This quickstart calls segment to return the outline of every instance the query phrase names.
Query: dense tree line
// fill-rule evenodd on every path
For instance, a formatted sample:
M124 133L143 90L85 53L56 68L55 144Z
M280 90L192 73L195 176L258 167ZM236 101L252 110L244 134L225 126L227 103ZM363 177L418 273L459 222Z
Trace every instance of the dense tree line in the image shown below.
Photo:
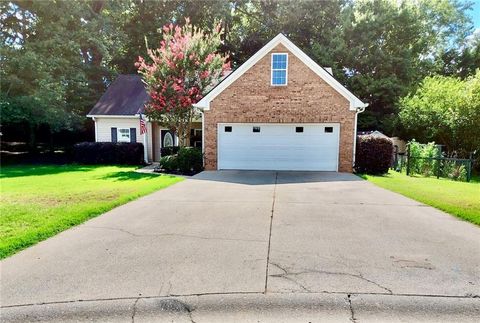
M414 91L425 77L438 74L466 78L480 66L480 36L471 36L473 27L469 17L471 2L458 0L423 0L411 1L377 0L285 1L261 0L173 0L165 1L119 0L38 1L24 0L0 3L1 59L0 100L3 126L17 124L24 127L33 144L35 131L46 124L51 132L69 129L74 131L85 127L85 115L102 94L110 82L120 73L136 73L135 62L139 56L146 56L146 43L156 48L161 36L157 29L170 22L183 22L185 17L189 17L193 25L211 31L220 21L224 32L221 51L230 55L234 69L278 33L282 32L321 65L332 67L336 77L370 106L359 120L360 129L379 129L388 134L401 134L405 129L398 121L398 100Z

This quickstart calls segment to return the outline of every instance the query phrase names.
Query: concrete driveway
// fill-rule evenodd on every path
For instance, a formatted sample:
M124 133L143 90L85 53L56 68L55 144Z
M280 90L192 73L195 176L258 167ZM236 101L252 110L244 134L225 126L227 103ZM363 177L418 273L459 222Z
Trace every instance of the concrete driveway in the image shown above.
M472 321L480 315L480 228L432 208L378 187L353 175L340 173L219 171L202 173L173 186L127 204L45 241L2 261L1 291L2 321L21 321L36 319L48 321L88 320L115 321L150 320L211 322L216 321L322 321L377 320Z

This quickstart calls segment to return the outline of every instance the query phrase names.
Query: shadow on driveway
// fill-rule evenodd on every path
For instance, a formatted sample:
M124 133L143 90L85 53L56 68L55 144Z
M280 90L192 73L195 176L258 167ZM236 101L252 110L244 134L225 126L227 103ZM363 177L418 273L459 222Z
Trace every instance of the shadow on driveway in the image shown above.
M256 171L234 170L222 170L218 171L204 171L192 177L193 180L200 180L251 185L295 184L308 183L333 182L364 181L359 177L349 173L328 172L308 171Z

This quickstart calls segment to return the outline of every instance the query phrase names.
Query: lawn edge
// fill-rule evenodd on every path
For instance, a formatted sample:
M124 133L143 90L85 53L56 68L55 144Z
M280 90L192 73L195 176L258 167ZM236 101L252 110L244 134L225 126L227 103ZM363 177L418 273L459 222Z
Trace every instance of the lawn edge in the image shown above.
M132 194L131 196L127 195L118 199L119 200L114 201L97 211L88 212L83 216L75 220L68 223L63 223L59 221L58 226L53 227L46 227L43 231L39 231L34 238L30 239L26 238L21 240L18 245L12 244L12 247L8 247L3 250L0 249L0 262L8 258L37 244L55 236L65 231L82 224L92 219L102 215L116 208L143 197L153 193L167 188L185 180L186 179L180 176L175 176L176 181L159 188L154 188L146 190L142 192ZM135 173L137 169L131 171Z
M413 200L422 204L436 209L443 212L448 215L453 217L456 219L464 221L474 225L480 228L480 222L476 223L475 219L472 219L468 216L464 216L460 214L453 212L448 208L428 203L423 200L407 195L403 193L383 186L373 181L368 179L368 176L376 176L380 177L383 175L354 174L358 177L376 186L394 193L398 194L402 196Z

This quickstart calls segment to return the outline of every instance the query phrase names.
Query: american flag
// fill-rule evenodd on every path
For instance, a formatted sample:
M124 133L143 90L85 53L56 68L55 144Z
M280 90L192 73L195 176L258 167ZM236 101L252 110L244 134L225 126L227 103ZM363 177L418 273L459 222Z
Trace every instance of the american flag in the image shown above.
M147 128L145 120L142 114L140 114L140 134L145 134L147 132Z

